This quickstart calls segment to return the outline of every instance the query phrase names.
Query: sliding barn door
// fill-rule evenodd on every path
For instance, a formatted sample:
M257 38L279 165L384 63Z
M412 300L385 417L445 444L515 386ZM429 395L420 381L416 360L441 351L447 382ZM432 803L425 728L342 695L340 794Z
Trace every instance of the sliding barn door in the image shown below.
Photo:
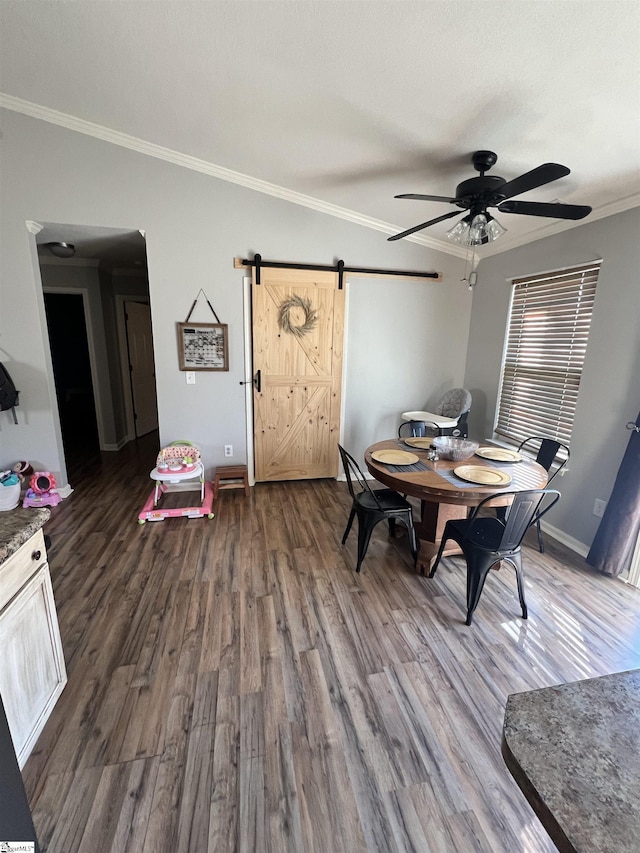
M337 476L343 351L344 291L338 289L338 276L334 272L262 268L258 285L254 268L252 288L253 369L260 382L254 386L255 477L257 481L323 478Z

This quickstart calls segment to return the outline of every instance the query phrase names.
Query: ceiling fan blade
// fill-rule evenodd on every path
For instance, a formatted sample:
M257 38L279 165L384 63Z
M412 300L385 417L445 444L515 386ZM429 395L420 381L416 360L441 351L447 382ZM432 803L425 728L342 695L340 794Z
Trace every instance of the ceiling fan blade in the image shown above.
M560 203L545 203L522 201L507 201L500 204L497 209L502 213L507 213L520 214L571 220L578 220L587 216L593 209L589 206L564 204Z
M453 198L421 194L409 193L394 196L394 198L403 199L425 200L430 201L444 202L453 203L457 201L457 199Z
M520 194L536 188L570 174L570 169L562 165L553 163L546 163L508 182L499 188L499 193L504 199L508 199Z
M407 230L388 238L388 241L394 241L400 239L434 224L460 214L463 211L456 210L413 227Z

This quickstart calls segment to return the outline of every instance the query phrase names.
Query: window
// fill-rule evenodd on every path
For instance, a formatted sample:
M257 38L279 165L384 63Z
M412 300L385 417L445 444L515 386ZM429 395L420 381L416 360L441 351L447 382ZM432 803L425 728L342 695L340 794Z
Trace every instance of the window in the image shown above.
M518 444L528 436L548 436L566 444L570 441L590 327L600 264L599 260L585 266L514 280L510 315L503 361L503 372L495 433Z

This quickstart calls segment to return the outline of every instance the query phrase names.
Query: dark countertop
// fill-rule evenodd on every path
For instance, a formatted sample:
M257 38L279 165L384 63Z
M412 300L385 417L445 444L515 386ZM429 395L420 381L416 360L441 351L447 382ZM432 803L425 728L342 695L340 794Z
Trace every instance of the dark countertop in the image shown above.
M502 750L507 766L561 853L637 853L640 845L640 669L508 696L505 714Z
M49 509L45 507L25 508L19 507L10 511L0 512L0 564L14 553L34 534L42 527L50 517L51 513Z

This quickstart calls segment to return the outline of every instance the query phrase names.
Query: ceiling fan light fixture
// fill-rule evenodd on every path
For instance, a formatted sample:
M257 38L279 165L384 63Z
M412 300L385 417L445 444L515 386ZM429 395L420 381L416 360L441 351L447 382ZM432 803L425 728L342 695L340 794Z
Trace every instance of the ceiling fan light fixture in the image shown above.
M447 232L447 238L454 242L465 245L468 245L469 226L471 218L470 216L466 216L450 229Z
M545 163L509 181L496 175L487 175L486 172L494 166L498 158L494 151L478 150L471 156L474 169L480 173L479 177L470 178L459 183L454 197L439 196L419 193L407 193L395 196L396 198L453 204L470 212L447 232L448 239L466 246L482 245L493 241L505 233L506 229L487 212L487 208L497 208L501 213L569 220L581 220L592 212L591 206L567 204L558 201L549 203L515 199L515 197L570 175L570 168L556 163ZM459 211L455 210L387 238L394 241L403 238L457 215Z
M487 237L487 242L491 242L497 239L501 236L506 233L507 229L502 226L494 217L489 216L489 220L485 228L485 232Z
M56 241L54 242L49 242L45 244L46 248L55 256L61 258L69 258L75 256L75 246L69 243L60 241Z
M447 238L464 246L475 246L484 245L495 240L507 231L486 210L475 214L469 214L461 220L447 232Z
M473 246L485 244L489 240L486 233L487 223L487 215L484 213L479 213L474 215L470 224L467 244Z

